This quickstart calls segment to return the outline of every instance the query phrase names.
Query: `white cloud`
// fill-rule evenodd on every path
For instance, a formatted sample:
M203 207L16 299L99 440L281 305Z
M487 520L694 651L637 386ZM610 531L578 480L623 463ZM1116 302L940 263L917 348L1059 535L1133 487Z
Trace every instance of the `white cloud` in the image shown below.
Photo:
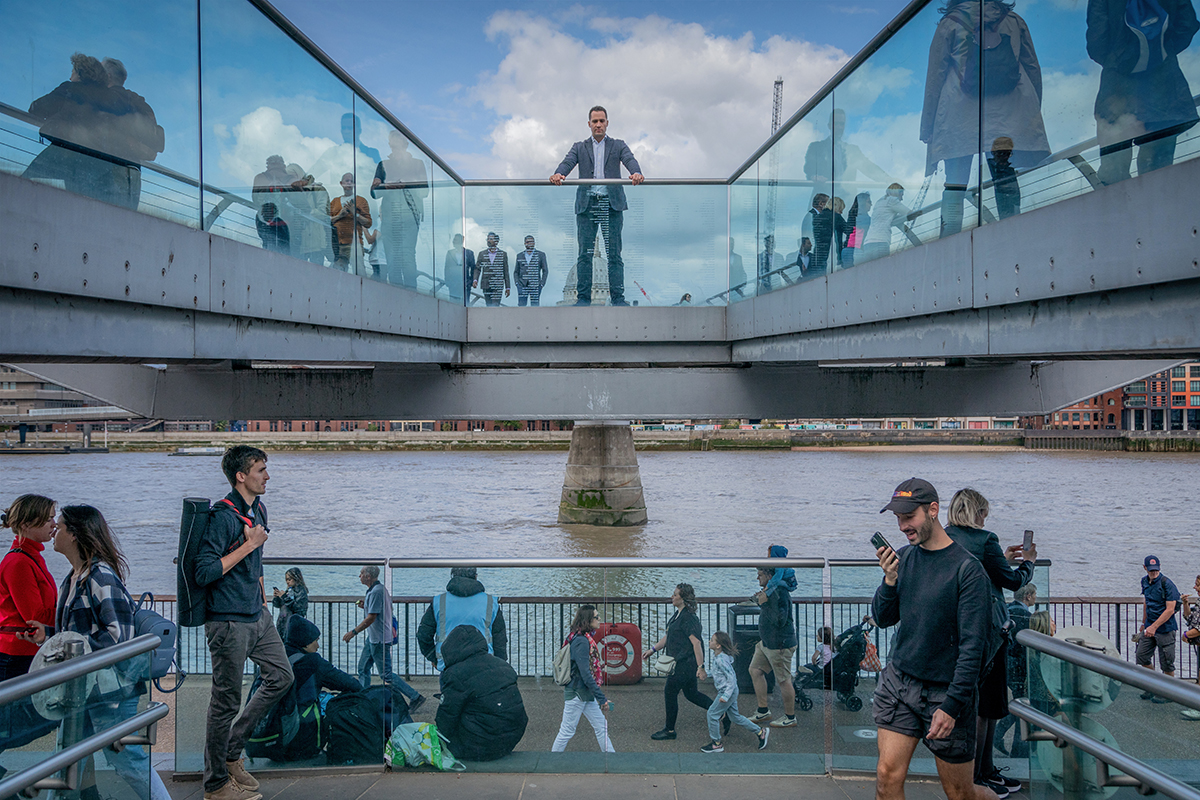
M586 110L596 103L608 107L611 123L610 134L629 143L648 177L724 177L731 173L769 134L773 82L778 74L785 78L786 109L794 109L815 92L848 58L838 49L775 36L758 45L750 33L736 39L710 34L699 24L684 24L654 16L638 19L591 18L588 26L602 36L593 42L574 37L554 20L521 12L500 11L487 24L488 37L502 40L508 52L494 73L484 75L469 93L502 119L491 133L492 157L481 177L546 177L573 142L587 137Z
M304 136L296 125L284 123L282 113L274 108L263 106L243 116L232 128L232 142L224 125L214 126L214 130L223 142L218 164L226 175L247 186L252 184L254 176L263 170L268 156L279 153L287 163L298 163L305 166L312 165L336 143L326 138Z

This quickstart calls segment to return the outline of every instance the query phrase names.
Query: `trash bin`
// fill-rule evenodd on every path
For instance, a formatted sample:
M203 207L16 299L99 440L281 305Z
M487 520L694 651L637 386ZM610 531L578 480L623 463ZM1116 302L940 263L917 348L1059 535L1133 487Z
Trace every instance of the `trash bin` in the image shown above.
M642 678L642 632L634 623L603 623L597 632L597 641L601 650L603 681L604 685L621 685L638 683Z
M754 654L755 648L760 640L758 633L758 619L760 611L758 605L730 605L727 610L727 627L738 653L734 660L734 669L740 693L753 695L754 691L753 683L749 673L749 666ZM768 694L774 691L775 682L773 672L767 672L766 677Z

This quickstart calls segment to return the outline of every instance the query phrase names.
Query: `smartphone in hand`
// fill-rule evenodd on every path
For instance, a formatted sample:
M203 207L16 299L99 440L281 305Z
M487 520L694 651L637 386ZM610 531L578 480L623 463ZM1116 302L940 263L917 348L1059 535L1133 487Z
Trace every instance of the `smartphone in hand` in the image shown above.
M877 550L882 547L890 549L895 553L895 550L881 533L882 532L876 531L872 537L871 542L874 548Z
M31 635L36 632L36 628L28 626L20 626L4 625L0 627L0 632L16 634L29 634Z
M1034 536L1034 532L1031 530L1025 530L1022 548L1024 552L1028 550L1033 546Z

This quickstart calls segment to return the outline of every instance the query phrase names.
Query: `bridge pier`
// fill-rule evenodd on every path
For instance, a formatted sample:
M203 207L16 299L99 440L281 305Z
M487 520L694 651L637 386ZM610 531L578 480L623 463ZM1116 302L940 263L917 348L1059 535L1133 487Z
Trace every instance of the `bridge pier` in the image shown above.
M558 521L562 523L608 526L628 526L641 525L647 523L647 514L631 429L628 421L575 421L560 502Z

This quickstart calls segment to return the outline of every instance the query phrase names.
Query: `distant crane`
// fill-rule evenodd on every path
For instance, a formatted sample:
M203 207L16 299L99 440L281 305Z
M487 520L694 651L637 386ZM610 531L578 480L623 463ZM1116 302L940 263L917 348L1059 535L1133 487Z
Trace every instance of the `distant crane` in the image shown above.
M768 236L774 238L776 213L778 177L778 147L772 147L769 156L766 204L763 223L763 245L765 253L765 241ZM771 135L775 134L781 126L783 94L783 76L778 76L774 82ZM765 272L769 273L773 268L772 259L767 261ZM760 274L765 271L760 268Z

